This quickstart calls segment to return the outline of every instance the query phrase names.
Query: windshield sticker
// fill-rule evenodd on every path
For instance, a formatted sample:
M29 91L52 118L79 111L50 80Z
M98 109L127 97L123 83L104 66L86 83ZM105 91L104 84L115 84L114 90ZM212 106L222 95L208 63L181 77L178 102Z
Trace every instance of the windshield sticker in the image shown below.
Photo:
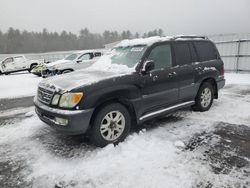
M132 49L131 47L131 52L140 52L145 48L141 47L133 47Z

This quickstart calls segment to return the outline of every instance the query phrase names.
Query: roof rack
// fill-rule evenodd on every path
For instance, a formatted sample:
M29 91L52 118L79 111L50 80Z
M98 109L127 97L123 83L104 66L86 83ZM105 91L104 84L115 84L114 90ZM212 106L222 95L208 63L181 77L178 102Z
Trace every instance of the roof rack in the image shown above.
M173 35L172 40L180 39L178 38L185 39L185 38L188 39L201 38L205 40L206 40L209 38L205 36L188 35L176 35L178 36L174 36Z

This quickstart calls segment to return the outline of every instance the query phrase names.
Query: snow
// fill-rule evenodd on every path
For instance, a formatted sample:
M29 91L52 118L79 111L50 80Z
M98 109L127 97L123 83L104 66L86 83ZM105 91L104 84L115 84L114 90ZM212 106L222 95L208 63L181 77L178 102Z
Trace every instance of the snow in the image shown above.
M185 148L185 143L179 140L175 142L174 145L178 148Z
M227 187L237 185L239 174L235 171L229 174L214 174L212 171L208 161L203 160L204 157L200 151L183 151L187 142L194 134L212 131L217 122L225 122L250 125L250 117L249 113L250 107L250 95L243 96L238 92L237 88L245 88L244 84L250 85L249 79L250 75L246 74L239 74L225 73L228 88L232 84L237 84L236 88L231 94L226 90L221 90L219 100L216 100L210 111L202 113L189 111L180 111L173 114L182 120L174 122L156 121L157 127L153 128L142 129L139 133L131 133L126 140L117 146L109 145L104 148L95 148L91 146L87 146L83 143L78 144L66 142L74 138L60 135L51 129L37 118L33 111L26 114L27 118L14 124L10 124L6 126L0 126L0 145L8 148L6 155L1 156L1 160L16 161L21 161L24 167L21 172L22 177L28 182L32 182L32 187L52 187L56 184L66 187L104 187L102 188L118 187L122 188L129 187L160 187L188 188L195 187L201 182L212 182L214 187ZM18 80L23 80L22 76L11 75L1 77L9 82L10 78ZM30 78L30 75L24 75ZM15 92L19 91L18 87Z
M93 64L93 65L86 69L84 70L100 71L100 70L114 73L118 74L122 74L135 72L135 67L129 68L128 66L120 64L112 64L111 62L111 58L116 55L120 55L118 53L113 50L109 52L108 52L105 54Z
M156 42L165 41L169 40L173 37L165 37L156 36L147 38L129 39L131 40L127 39L122 41L115 46L116 47L125 47L129 46L144 45L148 45L148 46Z
M34 75L25 72L21 72L21 73L12 74L8 75L1 75L0 78L0 99L3 98L14 98L28 96L33 96L36 94L37 88L38 83L43 79Z
M129 39L123 40L114 47L123 47L132 46L141 45L145 45L149 46L156 42L168 41L172 39L181 40L191 40L188 37L192 37L192 40L196 40L196 39L200 40L201 37L204 37L202 36L200 37L196 35L177 35L175 36L166 36L164 37L156 36L145 38ZM186 37L188 38L180 38L182 37ZM196 36L197 38L195 38Z
M250 84L250 74L248 73L226 73L225 75L226 83L229 84L248 84L246 85Z

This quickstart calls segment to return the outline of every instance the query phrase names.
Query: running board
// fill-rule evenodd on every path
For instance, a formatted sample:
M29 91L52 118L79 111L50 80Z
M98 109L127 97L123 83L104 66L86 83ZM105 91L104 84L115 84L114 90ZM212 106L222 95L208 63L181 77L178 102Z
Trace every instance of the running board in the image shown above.
M195 102L193 101L189 101L187 102L181 103L170 107L159 110L152 112L151 112L140 117L139 120L141 121L150 117L153 116L166 112L171 110L181 108L179 107L189 106L195 104Z

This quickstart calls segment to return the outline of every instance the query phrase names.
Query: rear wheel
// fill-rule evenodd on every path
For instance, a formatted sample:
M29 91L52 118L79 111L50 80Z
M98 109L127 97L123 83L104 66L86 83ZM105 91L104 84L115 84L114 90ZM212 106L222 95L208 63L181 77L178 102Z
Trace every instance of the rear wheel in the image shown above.
M199 90L195 99L195 104L192 108L196 111L201 111L201 112L209 110L213 102L214 96L214 89L213 85L209 82L204 82L201 86Z
M128 134L130 130L131 124L131 118L129 113L127 109L122 105L118 103L114 103L105 106L99 111L95 117L91 131L91 136L90 138L93 144L100 147L103 147L111 143L116 144L124 140Z
M36 66L37 66L37 64L33 64L29 67L31 68L27 71L31 72L32 69Z

